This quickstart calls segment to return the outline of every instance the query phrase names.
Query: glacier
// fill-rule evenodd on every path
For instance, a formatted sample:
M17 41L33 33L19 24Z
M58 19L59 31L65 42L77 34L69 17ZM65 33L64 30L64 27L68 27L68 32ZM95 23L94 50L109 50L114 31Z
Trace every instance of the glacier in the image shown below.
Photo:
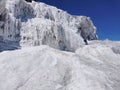
M84 31L87 38L88 36L90 40L96 40L97 38L96 32L96 28L93 24L90 18L91 17L81 16L76 16L68 14L67 12L56 8L57 7L50 6L46 4L40 2L36 2L32 1L32 3L28 2L27 2L24 0L5 0L7 1L1 0L2 3L5 3L0 6L1 10L2 8L0 15L0 42L9 43L16 43L16 46L21 47L31 46L48 45L54 48L62 50L70 51L74 51L83 44L84 44L83 40L80 34L81 33L77 33L79 27L83 27L83 31Z
M52 6L39 2L31 1L33 2L27 2L24 0L0 0L0 90L120 90L120 41L101 40L97 40L98 38L96 32L96 28L93 23L90 17L84 16L77 16L71 15L64 11ZM89 41L89 45L85 45L83 39L84 33L85 35ZM83 28L81 29L85 31L82 34L79 28Z

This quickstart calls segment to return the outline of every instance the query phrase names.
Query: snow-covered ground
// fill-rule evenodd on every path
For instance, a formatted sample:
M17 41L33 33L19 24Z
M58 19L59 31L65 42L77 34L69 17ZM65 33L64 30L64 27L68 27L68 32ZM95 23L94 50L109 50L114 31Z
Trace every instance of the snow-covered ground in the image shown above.
M51 48L48 46L43 46L29 47L23 48L19 50L9 51L5 51L0 53L0 90L120 90L120 42L104 41L96 41L92 42L89 42L89 45L84 45L82 46L74 52L70 52L62 51L55 49Z

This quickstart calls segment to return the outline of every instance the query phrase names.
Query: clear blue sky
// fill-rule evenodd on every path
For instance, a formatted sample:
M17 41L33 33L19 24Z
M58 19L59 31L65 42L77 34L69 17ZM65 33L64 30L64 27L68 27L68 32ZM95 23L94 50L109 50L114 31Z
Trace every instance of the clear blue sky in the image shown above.
M40 1L50 5L56 6L58 8L64 10L73 15L83 15L91 17L91 18L93 22L97 28L97 33L99 37L99 39L105 39L116 40L120 40L120 0L38 0Z

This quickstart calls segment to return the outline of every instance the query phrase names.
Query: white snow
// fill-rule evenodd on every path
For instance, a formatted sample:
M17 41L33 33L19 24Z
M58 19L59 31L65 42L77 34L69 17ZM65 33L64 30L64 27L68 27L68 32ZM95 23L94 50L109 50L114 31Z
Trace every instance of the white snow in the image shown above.
M20 50L9 51L5 51L0 53L0 90L120 90L120 76L119 78L120 72L120 53L115 53L112 48L119 48L120 44L119 42L101 41L93 41L95 42L90 42L89 41L90 45L84 45L80 48L74 53L64 51L60 51L49 47L50 46L43 46L29 47L23 48Z

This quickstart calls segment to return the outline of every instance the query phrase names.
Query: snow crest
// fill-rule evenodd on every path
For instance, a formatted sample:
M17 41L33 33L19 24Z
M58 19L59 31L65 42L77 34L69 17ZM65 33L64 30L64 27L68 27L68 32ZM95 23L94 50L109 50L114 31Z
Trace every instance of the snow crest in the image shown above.
M84 44L82 37L81 38L80 33L77 33L79 27L84 27L85 34L92 40L97 39L96 36L96 29L91 20L89 17L81 16L73 16L64 11L61 10L56 8L57 7L50 6L40 2L39 3L37 2L32 1L32 3L27 2L24 0L6 0L4 5L0 5L1 8L2 6L0 13L0 41L3 42L14 42L23 47L24 46L33 46L44 45L48 45L55 48L59 49L64 50L74 51L83 44ZM74 42L74 46L73 44Z

